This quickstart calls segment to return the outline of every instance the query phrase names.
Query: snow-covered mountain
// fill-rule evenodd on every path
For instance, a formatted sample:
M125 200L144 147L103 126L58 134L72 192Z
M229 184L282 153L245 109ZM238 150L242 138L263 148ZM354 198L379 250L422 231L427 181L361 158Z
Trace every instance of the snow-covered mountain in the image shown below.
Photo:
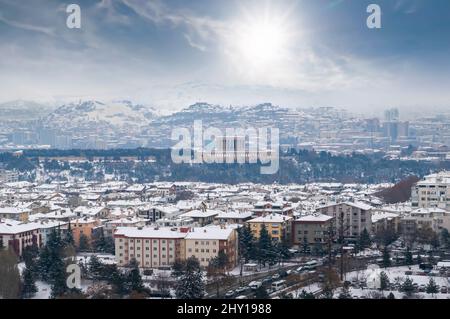
M136 105L128 101L116 101L109 103L105 103L98 101L84 101L82 102L65 104L54 111L45 118L45 123L50 126L54 126L62 128L66 128L83 127L95 125L106 125L123 128L126 127L140 127L149 124L151 120L155 117L154 111L152 108L141 105Z
M0 104L0 120L35 120L40 118L46 116L56 108L51 105L42 103L38 103L33 101L19 100L14 100L16 101L11 101Z

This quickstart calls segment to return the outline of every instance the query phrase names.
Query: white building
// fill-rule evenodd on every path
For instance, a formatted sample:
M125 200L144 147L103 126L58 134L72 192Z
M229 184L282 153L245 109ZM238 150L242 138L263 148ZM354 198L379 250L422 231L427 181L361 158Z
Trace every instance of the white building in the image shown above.
M413 207L422 208L436 207L443 209L450 210L450 171L444 171L439 173L426 176L423 180L418 182L417 184L412 187L412 193L411 198Z

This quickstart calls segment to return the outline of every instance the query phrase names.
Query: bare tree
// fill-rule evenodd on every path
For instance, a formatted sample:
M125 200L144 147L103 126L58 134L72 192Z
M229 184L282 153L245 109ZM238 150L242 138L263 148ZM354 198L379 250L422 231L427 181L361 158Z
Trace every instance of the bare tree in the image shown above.
M12 250L8 249L0 249L0 299L15 299L19 297L20 287L20 275L19 270L17 265L18 259L16 255Z

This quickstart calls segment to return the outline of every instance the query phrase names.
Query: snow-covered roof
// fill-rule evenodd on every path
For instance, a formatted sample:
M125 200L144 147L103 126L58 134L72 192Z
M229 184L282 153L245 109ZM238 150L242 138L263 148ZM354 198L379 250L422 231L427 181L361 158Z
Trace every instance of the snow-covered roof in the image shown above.
M274 213L273 214L269 214L264 216L261 216L250 220L247 222L256 223L281 223L289 220L293 218L292 217Z
M300 222L326 222L332 219L334 217L322 214L312 214L310 215L302 216L295 221Z

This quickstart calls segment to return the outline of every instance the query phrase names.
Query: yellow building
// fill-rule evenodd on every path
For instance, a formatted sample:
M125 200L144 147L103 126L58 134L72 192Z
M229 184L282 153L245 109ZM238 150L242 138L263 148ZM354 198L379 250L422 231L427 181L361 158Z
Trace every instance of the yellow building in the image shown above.
M265 225L266 228L273 241L279 241L284 236L285 240L290 240L292 217L274 213L267 215L258 217L247 221L253 234L254 238L259 238L262 225Z

